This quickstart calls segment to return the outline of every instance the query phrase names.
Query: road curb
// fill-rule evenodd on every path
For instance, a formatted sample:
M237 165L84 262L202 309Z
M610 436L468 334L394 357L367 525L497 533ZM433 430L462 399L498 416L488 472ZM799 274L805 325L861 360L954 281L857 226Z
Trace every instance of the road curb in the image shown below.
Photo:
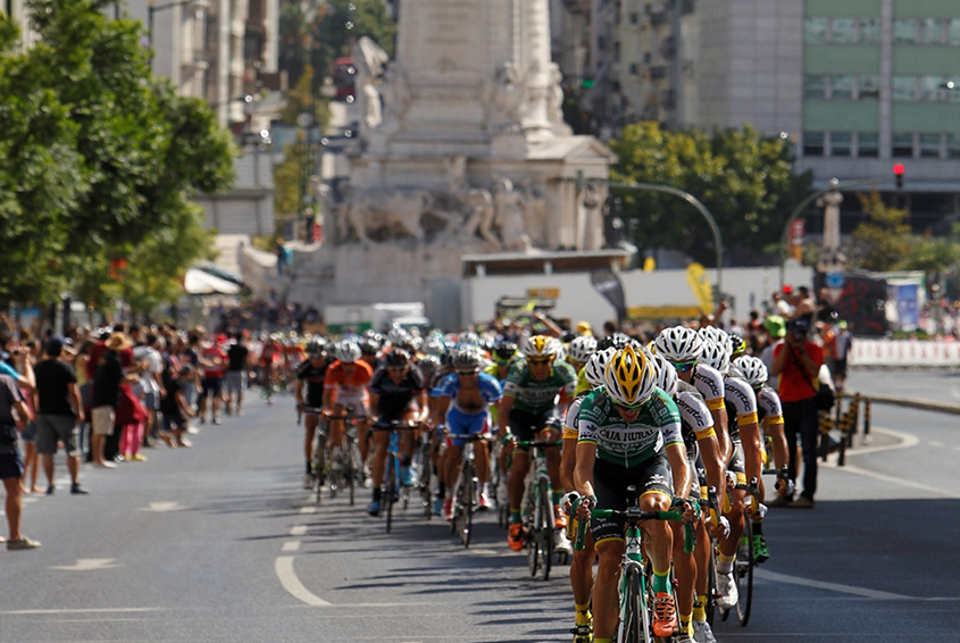
M870 400L872 403L885 404L938 412L954 414L960 415L960 405L916 399L895 397L879 395L870 395L861 393L861 398ZM843 397L852 398L853 396L845 393Z

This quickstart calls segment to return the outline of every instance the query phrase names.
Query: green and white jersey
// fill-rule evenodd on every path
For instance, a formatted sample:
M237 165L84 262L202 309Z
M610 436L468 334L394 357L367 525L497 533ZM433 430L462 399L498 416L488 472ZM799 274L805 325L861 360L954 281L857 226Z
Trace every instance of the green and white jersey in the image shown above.
M677 404L658 388L654 395L643 407L635 420L627 425L614 406L612 399L601 389L596 389L583 398L578 416L579 428L578 442L593 443L597 445L597 459L627 468L633 468L663 452L668 445L677 444L683 447L680 415Z
M572 398L575 389L577 376L572 366L565 362L555 361L552 365L550 373L543 381L537 381L532 377L526 360L521 360L511 365L504 387L504 396L511 396L515 398L513 409L537 415L555 407L557 403L557 396L562 392L568 398Z

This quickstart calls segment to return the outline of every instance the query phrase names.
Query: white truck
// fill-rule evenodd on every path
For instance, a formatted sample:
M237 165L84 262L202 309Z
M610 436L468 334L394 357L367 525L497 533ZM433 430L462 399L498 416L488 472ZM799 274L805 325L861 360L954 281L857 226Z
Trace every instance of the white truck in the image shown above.
M401 302L393 303L355 304L329 305L324 308L324 320L329 334L361 333L366 330L371 329L381 332L392 325L397 324L409 330L415 327L424 333L431 328L431 322L425 315L424 303L419 302Z

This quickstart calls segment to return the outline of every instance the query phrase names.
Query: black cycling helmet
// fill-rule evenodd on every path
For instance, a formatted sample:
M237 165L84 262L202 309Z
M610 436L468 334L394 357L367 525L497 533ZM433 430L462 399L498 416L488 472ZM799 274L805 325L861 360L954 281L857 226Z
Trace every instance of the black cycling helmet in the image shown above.
M496 360L500 362L506 362L511 360L516 356L518 349L517 343L504 340L499 342L498 342L493 351Z
M410 354L405 349L399 348L395 348L387 353L384 359L385 365L388 367L402 367L407 366L410 362Z
M327 353L328 349L326 343L320 340L311 340L307 345L305 349L308 355L323 354Z
M359 346L363 354L376 354L380 349L380 344L374 337L365 337L359 341Z
M631 342L631 338L625 334L617 332L603 338L598 345L597 350L601 351L607 348L614 348L621 351L624 348Z

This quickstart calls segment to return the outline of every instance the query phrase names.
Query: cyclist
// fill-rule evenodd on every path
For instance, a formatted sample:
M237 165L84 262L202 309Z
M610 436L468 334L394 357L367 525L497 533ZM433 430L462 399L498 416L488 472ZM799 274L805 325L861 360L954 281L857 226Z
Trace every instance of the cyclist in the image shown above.
M306 407L319 408L323 406L325 379L330 365L327 344L314 339L306 347L308 359L299 366L295 374L296 380L294 392L297 408L302 409ZM304 453L306 465L306 472L303 479L303 485L305 489L313 488L319 475L322 479L323 472L313 470L316 431L319 423L319 414L315 411L306 412L304 420L305 433L304 444ZM327 443L326 448L339 449L341 443Z
M259 362L261 381L261 385L266 392L267 404L269 405L273 403L273 394L279 383L279 368L282 355L282 347L280 344L278 335L274 334L264 341L259 358Z
M632 485L641 491L639 506L644 511L666 511L671 507L675 493L678 498L688 498L691 478L687 463L677 406L667 395L656 388L656 375L647 355L631 344L615 353L604 373L604 388L587 394L578 413L579 431L574 476L577 490L583 498L577 514L585 520L591 508L626 509L626 489ZM599 563L593 598L595 643L610 643L615 632L618 607L618 580L624 544L622 520L593 520L592 527ZM674 534L663 521L649 521L643 526L648 538L646 552L653 569L653 632L657 637L670 637L677 628L676 605L669 578Z
M373 374L371 367L365 362L359 360L361 352L357 343L350 340L342 340L334 345L334 356L336 360L327 370L324 385L323 408L331 411L333 415L342 416L330 419L328 440L329 444L343 444L344 438L345 424L342 417L345 413L356 420L362 463L366 465L369 447L367 439L368 426L367 419L367 389Z
M507 454L514 452L508 476L510 511L508 543L512 550L519 551L523 548L521 509L525 480L530 464L529 449L523 448L513 451L513 439L528 441L538 437L552 442L560 438L564 411L575 390L576 374L570 364L555 360L561 349L559 339L538 335L529 338L523 350L526 359L517 362L511 367L504 389L504 394L498 409L498 435L503 438L506 448L502 450ZM559 475L560 454L556 448L546 450L548 471L552 484L554 505L558 504L562 491ZM566 527L566 516L557 510L556 527L561 530ZM558 531L555 537L561 546L567 539L562 531Z
M425 421L428 415L426 388L421 371L412 364L410 354L402 348L394 348L384 358L384 365L374 373L370 385L370 406L375 414L374 421L402 421L411 425ZM367 511L373 516L379 515L381 499L381 488L389 446L389 432L375 432L374 439L375 448L371 468L374 493ZM402 485L412 485L411 444L416 444L411 431L400 437L403 443L400 473Z
M574 477L579 424L577 416L585 396L592 391L603 386L603 374L612 357L616 354L616 349L611 347L604 350L595 352L586 363L578 377L578 387L575 398L568 409L564 424L560 471L561 481L565 489L569 490L568 497L571 501L580 496L576 492ZM593 572L593 564L596 557L592 535L588 530L585 537L585 545L583 550L573 552L570 570L570 577L574 598L576 614L575 626L571 631L574 635L574 643L593 643L592 616L589 605L594 583ZM579 519L575 517L568 526L568 535L576 532L576 523ZM582 374L587 385L584 390L579 390L579 377Z
M381 348L382 344L378 339L379 335L373 334L374 335L364 336L358 343L361 353L360 359L367 363L374 371L381 365L378 355Z
M488 434L490 430L489 415L489 406L498 402L502 396L502 388L496 378L480 370L483 358L479 351L471 347L458 351L452 358L453 374L447 376L439 385L438 398L433 414L433 424L439 428L444 422L451 435ZM452 520L453 491L460 473L462 451L465 440L461 438L448 439L446 453L444 457L443 479L445 486L445 496L443 506L443 515L446 520ZM487 486L490 472L488 446L485 440L475 443L476 468L479 485L479 509L488 509L491 504Z
M728 415L737 418L730 423L729 432L732 450L727 462L728 487L734 481L733 489L728 489L729 509L724 512L730 523L730 534L718 542L717 573L717 605L725 610L735 606L739 598L733 571L737 548L743 531L745 488L747 481L753 477L760 478L760 471L751 472L749 452L755 447L751 442L743 440L754 430L759 436L756 396L751 387L742 378L728 375L731 344L723 331L715 329L710 339L705 340L702 361L713 367L724 376L725 403ZM759 442L753 457L759 462Z
M781 403L776 391L766 385L769 376L767 368L758 357L744 356L735 360L734 365L757 394L758 418L762 424L766 435L770 436L773 448L773 458L777 471L776 498L785 499L792 496L794 491L792 482L789 478L788 465L788 449L784 429ZM755 559L759 562L765 562L770 556L762 530L762 522L755 515L753 519Z
M703 469L705 483L717 489L723 489L724 469L712 417L702 397L693 385L679 380L675 369L661 354L652 355L652 361L656 366L658 388L675 401L680 412L681 432L685 444L687 461L692 475ZM703 632L710 627L705 618L694 621L695 595L706 596L707 574L710 552L710 542L703 520L697 520L696 524L697 534L697 546L695 552L688 554L683 551L684 536L682 524L671 523L674 539L673 559L677 585L677 604L679 619L678 643L697 641L703 643L712 637L712 633ZM690 497L697 501L701 500L699 480L695 477L692 483ZM722 527L713 533L718 537L724 537L729 530L725 518ZM703 571L698 576L698 569Z
M495 377L502 383L507 379L511 365L520 358L517 345L513 342L502 340L495 345L491 356L494 363L484 368L484 372Z

